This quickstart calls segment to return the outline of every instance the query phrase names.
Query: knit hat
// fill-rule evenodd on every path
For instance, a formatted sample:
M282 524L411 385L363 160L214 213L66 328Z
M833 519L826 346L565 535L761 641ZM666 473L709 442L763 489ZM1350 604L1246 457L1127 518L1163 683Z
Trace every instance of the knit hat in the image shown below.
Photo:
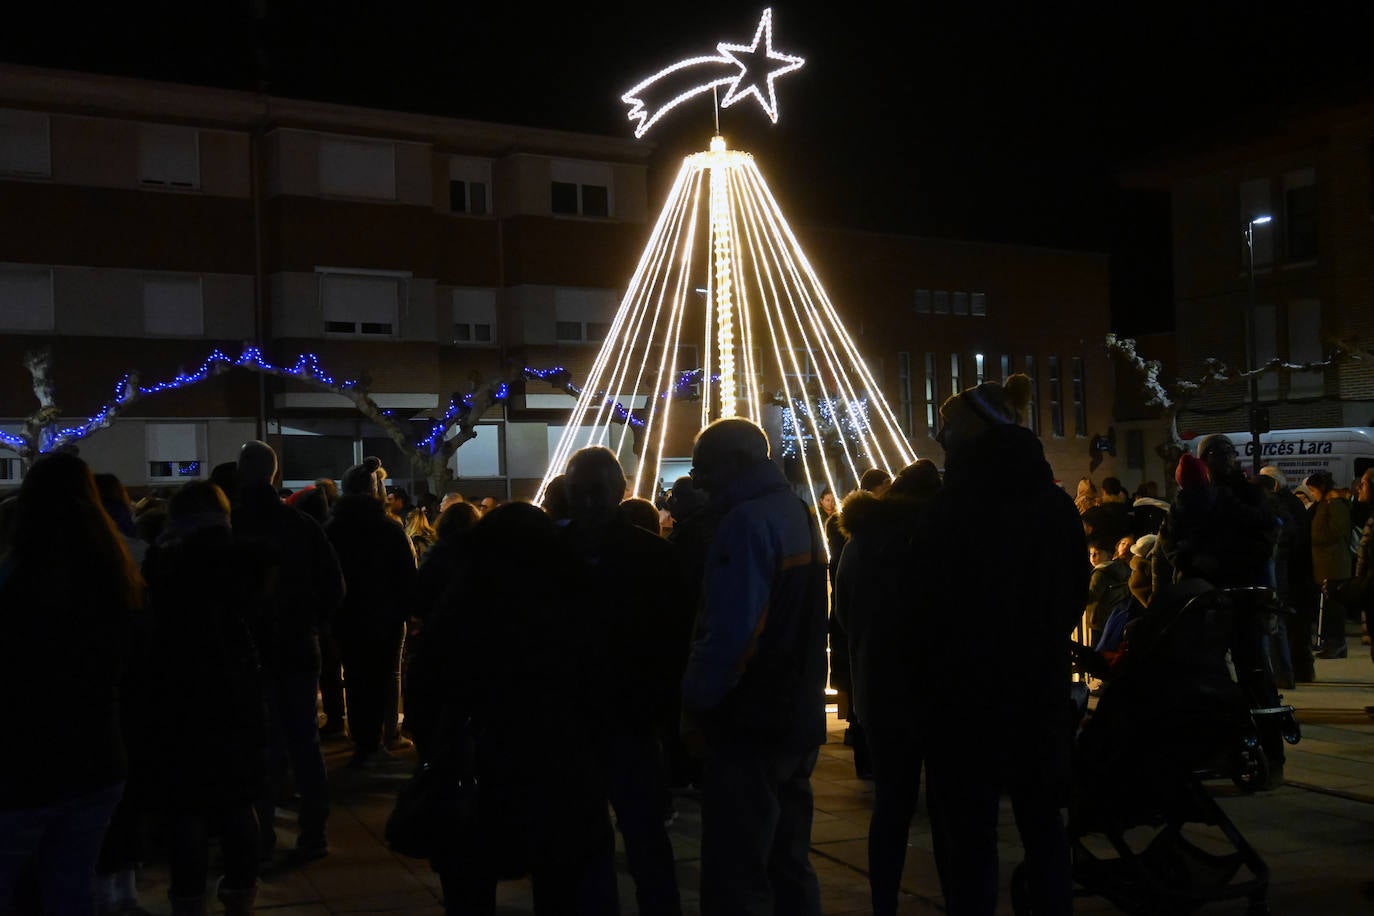
M341 490L344 495L368 495L380 500L385 498L385 482L387 474L379 458L369 456L360 464L352 466L345 471L341 479Z
M1207 467L1200 458L1186 453L1180 457L1175 476L1176 482L1180 488L1186 491L1194 490L1208 486L1211 482L1211 476Z
M1273 479L1280 490L1287 489L1288 483L1286 476L1281 469L1273 465L1268 465L1260 469L1259 473Z
M1157 535L1153 534L1146 534L1135 541L1131 548L1132 554L1137 557L1145 557L1149 555L1155 547L1157 539Z
M963 437L971 438L991 426L1019 424L1031 400L1032 380L1023 373L1016 373L1005 380L1005 384L989 381L963 391L947 399L939 409L945 426L956 428Z

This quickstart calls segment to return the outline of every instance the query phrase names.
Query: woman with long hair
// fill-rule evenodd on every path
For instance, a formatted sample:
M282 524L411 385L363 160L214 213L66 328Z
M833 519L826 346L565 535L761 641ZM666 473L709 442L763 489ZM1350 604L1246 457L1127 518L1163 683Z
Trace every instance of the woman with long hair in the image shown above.
M143 601L143 581L121 536L102 507L89 466L73 454L59 453L38 459L27 472L13 505L8 547L0 557L0 694L12 709L23 703L27 744L43 752L0 754L0 911L10 910L18 874L32 862L46 913L92 913L95 866L107 825L123 790L127 762L120 726L118 687L127 653L133 614Z

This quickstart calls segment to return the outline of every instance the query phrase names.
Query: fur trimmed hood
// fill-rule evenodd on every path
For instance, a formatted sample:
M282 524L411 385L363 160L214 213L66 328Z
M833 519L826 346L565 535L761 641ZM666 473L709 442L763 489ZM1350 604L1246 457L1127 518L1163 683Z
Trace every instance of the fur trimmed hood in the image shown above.
M871 493L859 490L845 497L840 508L838 524L842 532L848 537L907 524L930 501L929 496L925 498L889 493L882 497L876 497Z

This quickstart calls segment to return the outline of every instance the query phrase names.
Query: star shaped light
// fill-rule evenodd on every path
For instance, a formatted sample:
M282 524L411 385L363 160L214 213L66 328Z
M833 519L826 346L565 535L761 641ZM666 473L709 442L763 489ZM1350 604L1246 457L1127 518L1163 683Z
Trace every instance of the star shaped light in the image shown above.
M740 67L740 72L730 85L720 105L723 109L750 95L754 96L774 124L779 119L774 87L776 77L800 68L805 63L802 58L775 51L772 44L771 8L764 10L750 45L734 44L722 42L717 45L717 50Z

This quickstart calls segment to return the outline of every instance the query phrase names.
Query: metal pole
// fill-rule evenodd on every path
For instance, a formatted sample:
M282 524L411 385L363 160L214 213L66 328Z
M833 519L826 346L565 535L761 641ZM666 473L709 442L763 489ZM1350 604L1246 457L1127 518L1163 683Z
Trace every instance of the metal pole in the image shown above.
M1255 281L1253 239L1254 218L1248 215L1245 229L1248 260L1247 350L1247 370L1252 373L1257 367L1257 350L1255 320ZM1252 476L1258 477L1262 462L1261 434L1256 419L1256 413L1258 406L1258 375L1250 374L1248 378L1249 409L1248 414L1249 428L1251 435L1252 455L1251 468Z

